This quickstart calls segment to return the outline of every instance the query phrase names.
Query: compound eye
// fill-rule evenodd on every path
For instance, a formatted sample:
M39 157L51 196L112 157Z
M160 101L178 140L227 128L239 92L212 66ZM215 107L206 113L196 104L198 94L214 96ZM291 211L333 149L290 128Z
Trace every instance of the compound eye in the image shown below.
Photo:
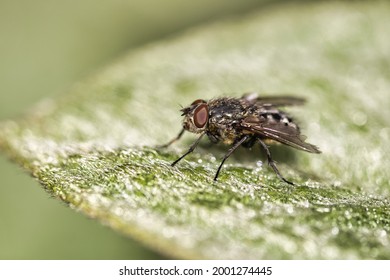
M191 105L193 105L201 103L206 103L206 101L202 99L198 99L194 101Z
M199 128L203 128L206 124L208 121L209 115L208 117L209 111L208 113L208 108L207 104L201 104L195 109L194 114L194 122L195 126Z

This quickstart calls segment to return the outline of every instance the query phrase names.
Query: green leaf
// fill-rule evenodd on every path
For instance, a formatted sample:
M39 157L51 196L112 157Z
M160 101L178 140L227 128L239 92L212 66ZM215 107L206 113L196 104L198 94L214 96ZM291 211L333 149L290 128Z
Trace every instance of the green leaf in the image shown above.
M390 3L371 1L347 3L332 2L303 5L283 5L266 9L242 19L220 22L191 30L177 38L152 44L135 51L83 83L77 85L61 99L43 102L19 120L4 122L0 128L0 147L37 178L47 191L73 208L167 255L177 258L278 258L289 259L390 258L389 146L390 132L390 60L389 56L390 42L386 28L390 23ZM297 183L295 187L281 183L269 167L259 161L265 159L258 148L237 151L223 168L218 182L213 182L212 178L227 147L203 142L200 148L173 168L169 164L186 151L195 137L189 134L167 149L154 148L173 138L181 129L180 104L186 105L199 98L207 99L224 95L238 96L247 91L266 93L291 93L307 98L309 104L289 110L301 123L309 142L319 146L324 154L314 155L280 146L271 149L283 175Z

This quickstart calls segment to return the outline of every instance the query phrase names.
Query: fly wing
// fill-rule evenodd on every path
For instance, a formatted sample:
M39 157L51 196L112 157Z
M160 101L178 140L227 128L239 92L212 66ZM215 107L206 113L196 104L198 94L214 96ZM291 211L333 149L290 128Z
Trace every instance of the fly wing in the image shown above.
M247 93L249 94L244 94L241 98L245 103L250 104L258 104L265 107L269 107L276 106L274 107L283 106L288 106L301 105L305 103L305 99L303 98L291 96L281 96L269 96L259 97L257 93Z
M250 116L242 120L241 124L241 128L248 132L261 136L265 138L271 139L276 141L307 152L314 153L322 153L316 146L309 143L305 142L306 137L300 134L299 127L295 123L291 122L283 122L268 118L264 117L258 117Z

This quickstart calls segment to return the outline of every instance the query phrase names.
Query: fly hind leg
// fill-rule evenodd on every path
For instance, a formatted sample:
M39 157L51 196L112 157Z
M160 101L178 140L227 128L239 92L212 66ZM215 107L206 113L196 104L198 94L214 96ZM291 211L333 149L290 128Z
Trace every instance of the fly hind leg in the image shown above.
M281 180L291 185L293 185L295 184L291 182L284 178L280 173L276 165L271 156L271 154L266 144L260 139L258 139L258 141L262 147L265 151L267 156L268 163L272 168L280 180Z

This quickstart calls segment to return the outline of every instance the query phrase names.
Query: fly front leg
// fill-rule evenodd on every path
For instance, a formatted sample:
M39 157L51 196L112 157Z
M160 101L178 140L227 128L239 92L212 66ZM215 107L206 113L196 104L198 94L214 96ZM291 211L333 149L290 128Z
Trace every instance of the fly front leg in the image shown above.
M171 164L171 166L174 166L175 165L186 156L192 152L193 152L196 147L199 143L202 138L205 134L206 133L202 133L198 139L193 143L187 152Z
M185 131L185 129L183 128L176 137L167 143L166 144L157 146L157 148L166 148L172 144L177 141L181 138Z

